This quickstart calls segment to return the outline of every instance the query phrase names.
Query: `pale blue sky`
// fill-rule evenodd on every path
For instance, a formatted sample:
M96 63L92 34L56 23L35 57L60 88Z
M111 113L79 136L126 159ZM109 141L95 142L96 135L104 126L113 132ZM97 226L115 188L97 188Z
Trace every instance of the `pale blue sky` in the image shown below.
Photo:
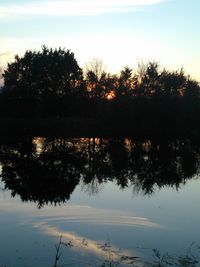
M135 68L138 61L158 60L164 66L171 69L179 69L182 67L195 78L200 80L200 51L199 47L200 41L200 32L199 28L200 22L200 0L44 0L40 1L34 0L0 0L0 59L2 64L13 59L14 54L23 54L26 49L40 49L41 45L45 44L53 47L65 47L72 50L81 66L93 58L101 58L107 67L107 71L116 72L126 65Z

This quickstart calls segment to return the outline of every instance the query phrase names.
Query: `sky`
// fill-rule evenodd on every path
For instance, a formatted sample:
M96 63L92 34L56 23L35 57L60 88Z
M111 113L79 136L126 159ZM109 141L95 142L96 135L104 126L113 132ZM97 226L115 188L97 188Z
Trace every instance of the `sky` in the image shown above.
M60 47L69 49L73 52L80 66L83 67L87 63L94 58L102 59L105 66L105 70L112 73L117 73L125 66L129 66L135 70L137 67L138 62L158 61L160 65L172 70L179 70L183 68L186 74L190 74L194 78L200 81L200 32L199 28L200 22L200 0L44 0L40 1L36 0L0 0L0 66L6 66L8 62L12 62L16 54L22 56L26 50L40 50L42 45L46 45L53 48Z

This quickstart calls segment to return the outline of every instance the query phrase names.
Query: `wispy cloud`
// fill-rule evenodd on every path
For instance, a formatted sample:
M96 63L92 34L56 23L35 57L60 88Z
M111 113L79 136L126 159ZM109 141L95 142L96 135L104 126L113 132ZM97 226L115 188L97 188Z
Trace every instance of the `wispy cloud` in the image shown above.
M0 52L0 58L6 56L10 55L12 53L10 52Z
M49 0L43 1L32 1L28 3L18 4L4 4L0 5L0 17L15 16L25 16L23 15L32 16L91 16L103 14L107 13L126 12L131 12L135 10L139 7L158 4L167 0L105 0L55 0L57 1Z

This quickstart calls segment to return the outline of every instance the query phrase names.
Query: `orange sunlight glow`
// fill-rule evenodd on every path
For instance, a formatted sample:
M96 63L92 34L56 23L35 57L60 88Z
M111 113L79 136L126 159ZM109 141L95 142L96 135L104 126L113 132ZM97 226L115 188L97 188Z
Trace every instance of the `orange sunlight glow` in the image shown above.
M111 100L115 98L115 93L116 92L112 91L110 92L106 95L106 99L109 100Z

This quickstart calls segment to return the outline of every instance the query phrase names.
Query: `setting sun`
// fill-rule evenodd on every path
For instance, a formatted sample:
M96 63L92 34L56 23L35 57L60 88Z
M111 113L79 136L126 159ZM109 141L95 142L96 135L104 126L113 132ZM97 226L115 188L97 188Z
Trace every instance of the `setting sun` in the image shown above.
M112 91L108 93L106 97L108 100L111 100L115 98L115 93L116 92Z

